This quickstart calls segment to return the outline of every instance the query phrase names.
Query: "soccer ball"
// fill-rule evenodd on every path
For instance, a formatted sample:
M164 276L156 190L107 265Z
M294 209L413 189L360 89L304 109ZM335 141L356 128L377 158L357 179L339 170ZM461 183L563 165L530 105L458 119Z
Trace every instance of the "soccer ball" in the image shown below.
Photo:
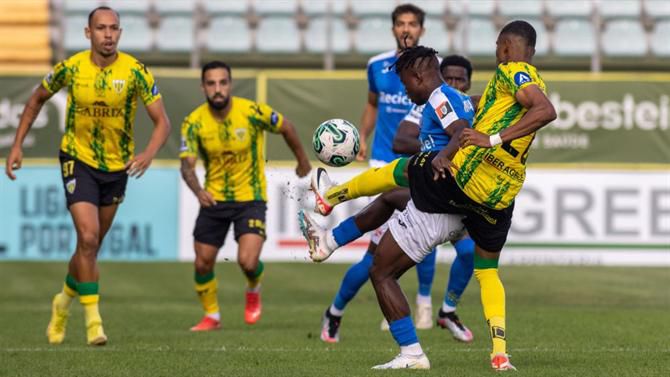
M344 166L354 160L359 151L360 147L359 134L357 128L351 123L342 119L330 119L320 124L315 131L313 135L313 147L319 160L329 166L338 167Z

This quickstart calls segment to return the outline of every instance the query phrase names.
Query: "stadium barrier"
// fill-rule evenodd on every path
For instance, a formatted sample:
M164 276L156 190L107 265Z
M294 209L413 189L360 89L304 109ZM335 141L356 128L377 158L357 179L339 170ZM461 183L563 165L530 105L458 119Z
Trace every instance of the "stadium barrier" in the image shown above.
M507 246L503 254L503 263L530 264L670 265L670 190L667 170L636 171L531 169L516 205L514 220ZM126 198L102 247L101 259L134 261L193 260L192 231L199 207L195 197L181 180L177 167L154 167L139 180L130 179ZM74 249L76 238L65 204L59 169L55 166L29 166L18 172L19 178L15 183L2 178L0 204L3 214L0 220L0 260L66 260ZM268 187L267 240L263 253L264 260L308 262L307 246L299 231L297 219L297 209L314 207L307 194L308 180L295 178L293 166L274 166L268 169ZM325 225L331 226L352 215L367 204L367 199L359 199L336 208L332 215L323 219ZM367 246L367 237L363 238L335 253L330 259L334 262L347 262L359 259ZM219 260L236 260L236 246L231 229L220 255ZM332 171L334 179L341 181L359 172L363 168L340 168ZM455 255L451 246L443 245L438 258L443 261L451 261Z
M550 97L557 107L559 119L539 133L529 160L527 183L519 196L508 246L503 255L503 263L576 263L618 265L670 265L670 75L627 73L605 74L545 73ZM126 201L121 207L114 227L104 243L101 258L108 260L189 260L193 258L191 232L197 212L197 203L179 177L177 157L179 144L178 130L181 120L203 100L197 71L155 70L174 129L169 141L152 168L140 181L130 180ZM66 93L60 93L52 99L38 118L25 144L26 163L16 182L0 178L0 260L66 260L74 247L74 233L65 205L56 157L66 102ZM336 117L358 120L366 94L365 73L360 71L329 72L317 71L255 71L235 70L234 74L235 94L269 103L294 121L306 146L311 145L311 131L323 120ZM296 184L292 169L286 161L293 159L281 137L269 137L267 149L271 167L268 171L268 239L263 254L265 260L307 261L306 246L297 229L296 211L304 202L306 181ZM13 138L23 104L40 77L36 75L6 75L0 90L0 156L5 157ZM368 242L363 239L333 255L333 262L359 259ZM368 202L362 199L338 208L327 220L330 225L354 213ZM136 129L138 147L146 145L152 126L141 109ZM363 169L361 163L334 171L336 179L342 180ZM219 256L223 260L236 258L235 244L231 236ZM477 73L471 93L480 93L491 73ZM454 254L449 245L440 253L439 260L451 260ZM386 93L383 100L402 100L403 93Z

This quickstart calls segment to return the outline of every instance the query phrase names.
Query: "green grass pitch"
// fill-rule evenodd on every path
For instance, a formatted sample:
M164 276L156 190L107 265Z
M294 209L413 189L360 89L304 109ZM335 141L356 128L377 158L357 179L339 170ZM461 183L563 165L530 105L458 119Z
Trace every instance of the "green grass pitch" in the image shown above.
M189 333L188 328L200 319L201 313L193 288L191 265L186 263L101 263L101 309L109 344L98 348L86 347L81 305L74 302L64 345L48 346L45 335L51 298L62 286L66 263L32 263L0 262L0 376L375 376L386 375L483 376L496 374L490 369L488 358L490 343L483 319L477 282L473 278L459 308L460 317L473 331L476 340L470 345L456 343L443 329L419 330L419 337L432 363L431 371L371 371L370 366L390 360L398 352L390 334L379 330L381 317L371 285L366 285L347 309L341 330L341 343L328 346L319 340L320 318L338 287L347 265L281 264L268 262L263 288L263 317L257 325L247 327L243 320L244 278L234 263L221 263L217 267L223 322L222 331L207 333ZM502 266L501 275L507 292L508 346L519 376L670 376L670 271L666 268L625 268L558 266ZM439 264L433 290L434 309L441 303L449 266ZM416 288L415 271L410 271L401 281L413 305Z

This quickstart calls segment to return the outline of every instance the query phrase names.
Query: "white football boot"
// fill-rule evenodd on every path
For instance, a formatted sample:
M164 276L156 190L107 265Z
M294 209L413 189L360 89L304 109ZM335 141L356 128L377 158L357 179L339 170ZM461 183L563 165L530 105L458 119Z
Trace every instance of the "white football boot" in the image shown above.
M430 363L426 355L422 354L417 356L400 354L393 359L387 363L374 366L372 369L430 369Z

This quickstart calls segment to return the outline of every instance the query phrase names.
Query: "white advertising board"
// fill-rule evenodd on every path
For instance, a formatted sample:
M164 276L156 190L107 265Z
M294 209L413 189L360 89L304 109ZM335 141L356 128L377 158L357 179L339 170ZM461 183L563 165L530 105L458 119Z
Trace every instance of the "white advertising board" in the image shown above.
M513 264L594 264L617 265L670 265L670 174L667 170L655 171L621 171L529 169L524 188L517 198L512 228L502 256L502 263ZM267 238L261 259L269 261L309 261L306 244L300 233L297 218L297 209L313 207L313 200L308 192L308 179L298 179L291 168L267 168L268 186ZM180 186L179 215L179 260L193 260L192 232L199 207L195 197L182 182ZM335 252L328 262L349 262L359 260L367 247L368 237L363 237L352 244ZM331 216L323 218L324 224L331 226L354 214L368 203L367 199L359 199L336 208ZM236 260L237 248L231 230L219 255L220 260ZM342 182L362 170L354 168L329 169L332 179ZM455 254L449 245L440 248L439 261L451 261Z

